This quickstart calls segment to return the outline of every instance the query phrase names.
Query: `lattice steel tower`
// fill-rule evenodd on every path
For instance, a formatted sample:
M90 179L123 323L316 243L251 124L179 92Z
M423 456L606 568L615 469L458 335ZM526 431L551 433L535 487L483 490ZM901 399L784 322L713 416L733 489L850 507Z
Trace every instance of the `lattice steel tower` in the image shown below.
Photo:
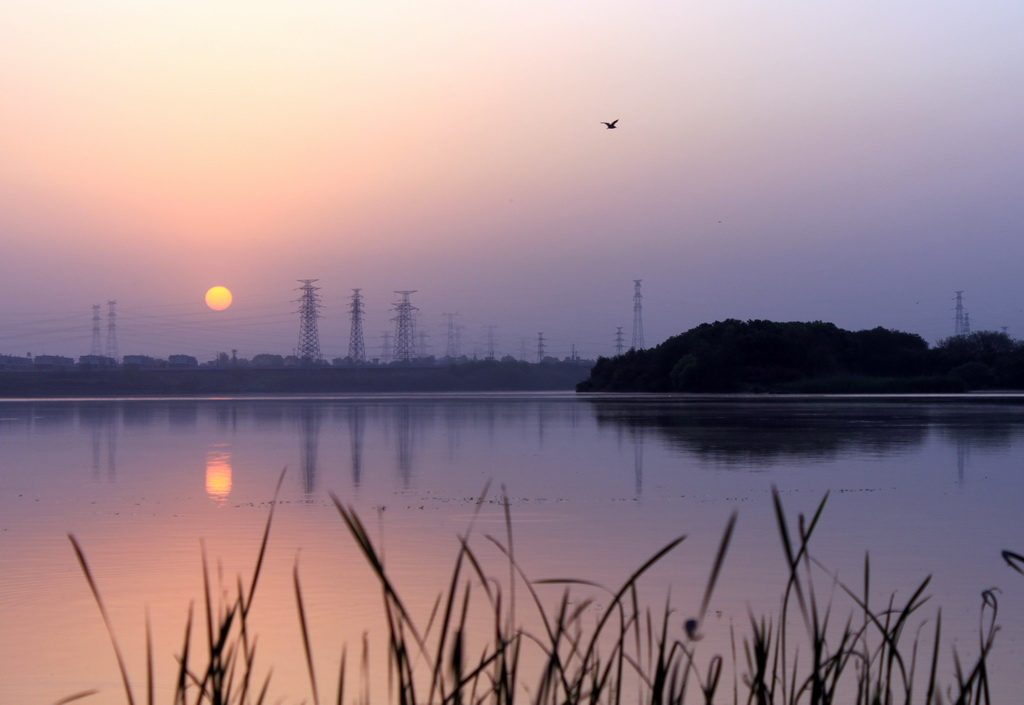
M635 292L633 297L634 303L634 314L632 341L631 350L638 350L644 348L644 338L642 318L642 307L641 278L634 281Z
M365 342L364 337L362 320L364 311L364 306L361 294L361 289L356 288L351 298L350 310L351 314L351 329L348 355L352 363L364 363L366 359Z
M615 342L615 353L617 356L622 354L624 351L624 339L623 328L620 326L616 327Z
M457 313L445 313L443 315L447 321L447 332L446 351L445 356L450 359L456 359L459 355L459 348L457 342L457 329L454 320Z
M98 357L103 355L103 351L101 345L100 323L101 319L100 314L100 304L92 305L93 314L92 319L92 338L90 355Z
M299 340L296 354L303 365L308 366L319 364L322 360L317 323L317 319L321 317L319 311L321 307L319 294L317 292L320 288L312 285L319 279L303 279L298 281L304 285L296 289L303 292L297 301L300 305L298 312L300 317Z
M108 301L106 353L106 356L114 360L116 365L118 358L118 348L116 328L116 311L115 309L116 303L115 299Z
M542 362L545 356L545 351L544 332L538 333L537 346L537 361L538 363Z
M414 312L418 310L409 300L410 295L417 290L408 290L406 291L394 291L402 298L395 303L393 309L397 315L392 319L395 323L395 345L394 360L402 362L409 362L415 358L415 323Z
M955 291L956 296L955 317L954 336L966 335L965 326L965 321L962 296L963 292L962 290L958 291Z

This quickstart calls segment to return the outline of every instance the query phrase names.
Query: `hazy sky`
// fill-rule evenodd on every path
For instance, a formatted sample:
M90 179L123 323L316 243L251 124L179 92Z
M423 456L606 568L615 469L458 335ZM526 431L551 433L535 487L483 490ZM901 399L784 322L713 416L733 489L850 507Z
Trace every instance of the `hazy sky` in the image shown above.
M214 355L219 350L290 353L298 341L297 279L318 278L322 296L321 345L328 358L347 352L351 288L363 288L368 353L379 350L381 332L393 330L394 290L411 290L433 352L444 354L444 313L458 313L464 353L479 349L492 325L499 353L534 352L539 331L555 356L612 354L617 325L631 342L633 279L643 278L645 343L651 345L703 322L724 319L827 320L849 329L883 326L919 333L931 342L953 333L954 290L962 290L973 329L1000 329L1024 337L1022 286L1024 199L1024 4L1017 0L979 2L564 0L88 0L4 0L0 5L0 353L81 355L90 352L92 304L118 300L119 353ZM236 303L224 313L206 310L202 294L215 283L231 288Z

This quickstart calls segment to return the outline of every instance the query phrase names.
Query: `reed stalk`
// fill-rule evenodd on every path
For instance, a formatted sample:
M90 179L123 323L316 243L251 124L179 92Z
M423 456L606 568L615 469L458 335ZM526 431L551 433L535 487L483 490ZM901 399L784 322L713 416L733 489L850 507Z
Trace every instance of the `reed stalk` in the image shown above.
M649 608L642 596L642 577L685 542L685 535L673 539L646 559L614 590L580 578L530 580L515 554L509 502L502 496L505 537L484 536L504 556L506 579L495 578L470 540L474 521L458 539L451 573L421 625L411 610L356 510L331 497L344 526L380 588L389 693L384 697L370 694L370 636L364 634L354 689L347 674L348 648L342 644L339 671L330 697L316 669L312 620L304 600L299 564L293 567L292 582L312 705L326 703L364 705L726 705L846 705L992 705L988 662L998 631L998 591L983 592L977 652L968 659L953 651L953 679L942 686L942 613L938 609L931 630L919 615L928 601L926 576L905 601L873 602L870 559L865 555L862 584L855 590L838 579L811 553L811 541L828 499L826 494L810 516L791 522L776 491L772 502L786 570L778 614L748 615L745 624L729 623L730 654L702 653L699 643L712 626L706 622L738 518L734 512L727 521L696 613L683 621L668 596L660 609ZM251 575L237 581L233 597L214 598L208 558L202 550L202 609L197 630L194 604L189 606L171 700L172 705L262 705L268 701L270 674L262 675L257 666L257 637L251 632L250 617L270 538L279 480ZM135 705L134 689L96 578L78 540L68 537L108 633L121 678L126 705ZM151 626L146 618L145 703L155 705ZM516 588L524 590L534 614L524 621L516 611ZM1024 574L1024 556L1004 550L1003 557L1011 568ZM98 691L85 689L52 704L65 705L95 696ZM542 597L541 586L558 586L562 590L555 600ZM600 609L593 591L604 596Z

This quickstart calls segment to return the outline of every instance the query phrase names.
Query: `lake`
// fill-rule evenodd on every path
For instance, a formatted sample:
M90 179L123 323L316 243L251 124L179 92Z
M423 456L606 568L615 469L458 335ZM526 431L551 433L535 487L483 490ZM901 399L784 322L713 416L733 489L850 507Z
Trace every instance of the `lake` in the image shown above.
M680 635L684 619L697 615L725 526L735 510L739 520L702 626L701 654L728 653L731 630L744 635L749 614L777 614L787 574L771 497L774 487L793 526L829 495L810 549L822 565L816 586L843 622L852 606L829 576L860 590L866 553L870 555L872 601L906 601L928 575L925 631L942 607L942 661L951 663L954 648L969 662L977 650L982 591L998 587L1000 631L990 663L995 702L1013 702L1024 685L1024 578L1002 561L1002 549L1024 553L1024 396L864 398L658 397L528 393L247 398L5 400L0 410L0 703L52 703L79 691L98 690L82 703L126 703L111 642L68 537L72 533L85 552L134 682L145 682L146 620L152 624L158 702L169 702L190 604L202 608L204 554L215 597L233 592L238 579L251 576L272 505L275 513L251 619L259 644L256 670L273 671L268 702L311 700L292 576L299 576L322 693L330 691L346 644L351 672L369 641L366 685L377 703L385 701L383 612L377 583L339 515L335 500L362 517L411 613L425 625L436 596L446 589L464 533L486 571L507 580L509 567L495 542L508 545L503 496L507 498L516 560L530 579L575 578L616 588L649 557L677 536L687 538L641 580L642 598L658 612L671 594ZM558 600L563 586L539 584L542 599ZM521 588L516 607L527 616L532 605ZM587 609L599 614L606 592ZM731 684L719 700L731 702Z

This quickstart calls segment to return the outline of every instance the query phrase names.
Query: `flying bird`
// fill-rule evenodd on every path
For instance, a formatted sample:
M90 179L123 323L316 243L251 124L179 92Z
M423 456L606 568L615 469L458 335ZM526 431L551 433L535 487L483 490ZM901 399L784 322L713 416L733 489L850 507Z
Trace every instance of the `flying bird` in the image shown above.
M616 129L616 125L618 121L618 119L615 120L611 122L604 122L600 123L606 125L607 130L608 129Z

